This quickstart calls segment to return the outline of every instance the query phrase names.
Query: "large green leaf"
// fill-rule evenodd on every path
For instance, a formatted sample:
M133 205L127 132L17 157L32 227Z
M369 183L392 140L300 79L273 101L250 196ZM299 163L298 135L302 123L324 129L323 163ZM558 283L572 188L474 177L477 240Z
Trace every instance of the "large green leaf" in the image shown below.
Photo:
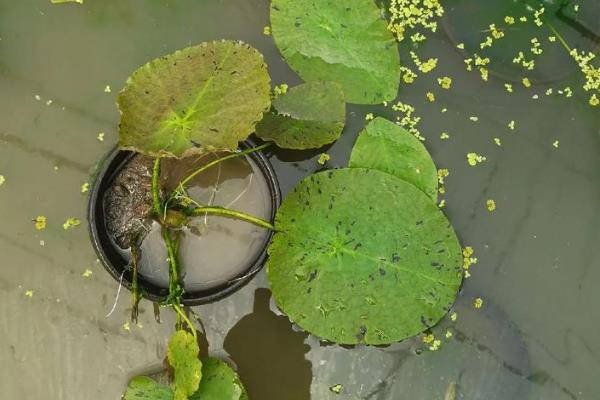
M420 140L399 126L383 118L376 118L368 124L359 136L352 151L349 163L349 167L370 168L380 170L394 175L416 186L428 195L432 200L436 201L438 184L437 170L433 161L427 150Z
M271 22L273 36L278 47L289 65L306 81L334 81L342 84L347 100L352 103L373 104L393 100L396 96L400 80L400 60L396 41L388 30L379 10L372 0L347 0L343 1L323 0L271 0Z
M203 377L198 390L189 400L248 400L248 395L238 376L232 368L224 362L214 358L203 360L202 371Z
M186 400L198 390L202 375L201 371L202 365L198 357L199 353L199 347L194 336L186 331L180 330L173 335L168 346L168 359L170 364L174 370L174 400Z
M395 342L417 334L437 323L449 309L455 298L462 280L462 258L460 244L448 220L431 199L416 187L390 174L371 169L349 168L317 173L304 179L286 198L277 213L276 222L277 231L269 248L268 274L274 297L282 311L294 322L307 331L330 341L345 344L385 344Z
M141 67L132 74L118 98L119 108L122 114L119 130L120 146L154 156L158 155L180 157L208 151L236 150L239 142L253 132L256 124L270 104L270 80L262 55L245 43L224 40L204 43L156 59Z
M345 103L343 90L339 84L331 82L309 82L292 88L285 94L276 97L273 101L271 111L265 115L263 119L257 126L256 133L261 138L274 141L280 148L299 149L305 149L318 148L337 140L341 134L345 123Z
M173 393L169 387L160 384L148 377L143 376L133 377L129 383L128 387L124 395L124 400L173 400Z

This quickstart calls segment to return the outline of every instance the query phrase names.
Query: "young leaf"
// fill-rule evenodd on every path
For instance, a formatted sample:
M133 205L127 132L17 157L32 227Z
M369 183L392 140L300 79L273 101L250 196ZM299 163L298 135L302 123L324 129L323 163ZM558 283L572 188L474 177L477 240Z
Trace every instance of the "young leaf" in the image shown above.
M148 377L142 376L138 376L130 380L128 387L124 395L124 400L173 400L173 393L169 387L160 384Z
M400 62L397 44L381 15L380 9L370 0L349 0L341 1L319 0L272 0L270 14L273 37L279 49L290 66L306 81L335 81L342 85L347 101L362 104L375 104L388 100L393 100L396 96L400 80Z
M333 342L344 344L388 344L416 335L437 323L447 312L455 299L462 280L462 260L461 247L454 231L444 215L430 198L414 186L390 174L371 169L349 168L321 172L304 179L285 199L277 213L276 222L277 231L269 248L267 271L274 297L281 310L306 331Z
M119 143L121 148L134 150L153 156L183 157L192 154L210 151L235 151L239 142L253 132L256 124L270 105L270 80L262 55L248 44L223 40L203 43L156 59L141 67L132 74L118 97L118 104L122 115L119 128Z
M202 368L202 375L203 377L198 390L194 395L190 397L190 400L248 400L248 395L238 376L232 368L224 362L214 358L210 358L203 361Z
M435 202L437 198L438 183L436 166L427 150L420 140L399 126L383 118L378 117L369 123L364 130L360 133L352 151L348 167L371 168L392 174L414 185L425 193Z
M198 390L199 385L202 375L201 370L202 364L198 358L199 352L199 347L193 335L183 330L178 330L173 336L168 346L168 359L170 364L174 370L174 400L186 400Z
M343 90L339 84L331 82L309 82L292 88L285 94L276 97L273 101L271 111L265 115L262 121L257 125L256 134L264 140L273 140L280 148L297 149L307 149L318 148L337 140L341 134L345 123L345 103Z

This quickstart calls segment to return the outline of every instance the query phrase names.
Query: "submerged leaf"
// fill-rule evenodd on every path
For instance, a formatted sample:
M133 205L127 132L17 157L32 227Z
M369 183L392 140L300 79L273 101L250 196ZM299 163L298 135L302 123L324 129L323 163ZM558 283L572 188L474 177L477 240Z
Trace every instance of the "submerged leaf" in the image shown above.
M278 47L289 65L306 81L334 81L341 84L347 99L350 103L373 104L393 100L396 96L400 80L400 60L396 41L388 30L379 10L372 0L351 0L341 1L319 0L272 0L270 13L273 36Z
M303 180L286 198L277 213L276 222L277 231L269 248L268 275L274 297L279 307L294 322L307 331L330 341L345 344L388 344L416 335L437 323L447 312L455 299L462 280L462 259L461 248L455 233L444 215L430 198L414 186L390 174L371 169L349 168L317 173Z
M256 133L261 139L274 141L280 148L297 149L305 149L318 148L333 142L339 138L344 127L345 121L345 103L343 90L340 85L332 82L309 82L292 88L284 94L277 97L273 100L272 109L257 126Z
M174 400L186 400L198 390L199 385L202 375L201 371L202 365L198 357L199 351L198 343L193 335L183 330L178 330L173 336L168 346L168 359L170 364L174 370Z
M224 362L214 358L203 360L202 369L202 380L198 390L194 395L190 397L190 400L248 400L248 395L238 376L232 368Z
M143 376L133 377L129 383L128 387L124 395L124 400L173 400L173 393L169 387L160 384L148 377Z
M236 151L239 142L253 132L256 124L270 105L270 80L262 55L248 44L224 40L209 42L187 48L154 60L136 70L128 79L127 84L118 97L119 108L122 113L119 130L119 143L121 148L133 150L154 156L172 156L179 157L210 151Z
M436 167L429 153L421 141L401 127L383 118L378 117L367 125L365 129L360 133L352 151L349 163L349 167L370 168L380 170L396 176L414 185L428 195L433 201L437 201L437 192L438 184Z

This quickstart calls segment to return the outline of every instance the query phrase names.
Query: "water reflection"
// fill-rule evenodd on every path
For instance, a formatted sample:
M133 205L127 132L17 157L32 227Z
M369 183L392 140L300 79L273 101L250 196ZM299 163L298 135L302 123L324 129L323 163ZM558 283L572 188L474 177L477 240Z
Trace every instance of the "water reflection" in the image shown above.
M260 288L255 291L253 312L244 317L229 331L223 346L238 366L238 372L248 391L250 398L260 400L310 400L310 387L312 379L312 373L311 362L305 359L305 354L309 351L310 347L304 343L307 337L306 333L294 331L288 317L278 316L271 311L269 305L271 293L268 289Z

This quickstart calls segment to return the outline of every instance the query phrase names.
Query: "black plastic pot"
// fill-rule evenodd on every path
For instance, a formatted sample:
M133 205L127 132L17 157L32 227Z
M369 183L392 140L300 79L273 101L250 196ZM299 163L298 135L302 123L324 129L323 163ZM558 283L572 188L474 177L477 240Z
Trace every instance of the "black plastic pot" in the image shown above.
M112 240L107 230L104 212L103 200L105 193L110 187L114 179L124 167L137 153L115 149L106 156L100 167L90 193L88 212L89 231L92 243L100 260L106 269L115 280L121 281L124 286L131 290L131 273L128 268L129 260L124 257L122 252ZM248 268L228 283L207 290L195 291L186 291L183 297L183 303L187 305L196 305L214 302L231 294L251 280L262 268L267 256L267 247L274 232L271 232L262 251L251 260L248 260ZM271 220L274 220L275 214L281 202L281 196L278 181L271 164L262 152L254 152L246 155L255 162L264 176L269 188L271 201ZM142 290L143 297L151 301L158 302L165 298L168 293L168 288L159 287L139 276L138 282ZM255 144L250 141L241 142L241 149L253 148Z

